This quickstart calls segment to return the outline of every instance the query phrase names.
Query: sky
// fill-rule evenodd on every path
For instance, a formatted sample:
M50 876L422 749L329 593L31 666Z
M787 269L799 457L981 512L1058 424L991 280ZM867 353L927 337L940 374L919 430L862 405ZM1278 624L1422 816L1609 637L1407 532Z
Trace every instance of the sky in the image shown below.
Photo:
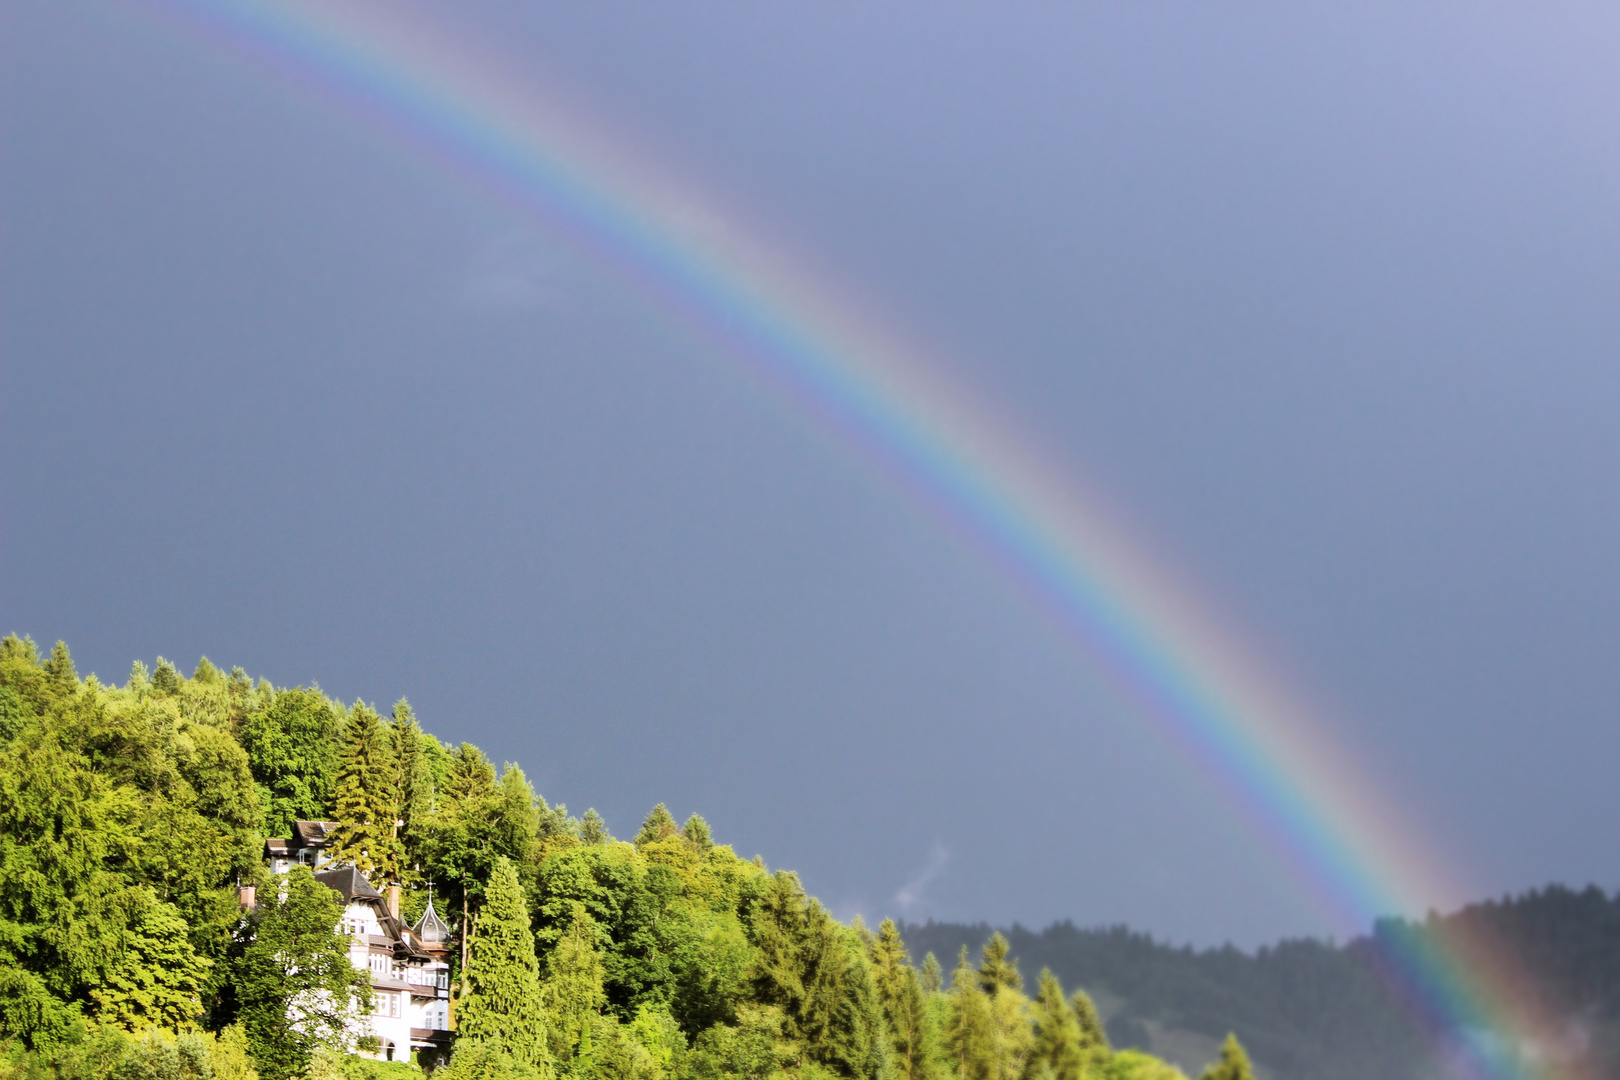
M839 915L1129 925L1198 945L1342 932L1297 872L1201 771L1116 700L1078 644L930 506L550 227L363 114L218 47L135 0L12 0L0 12L0 631L69 642L81 672L121 682L134 659L214 662L384 707L406 696L429 731L521 764L544 796L630 836L654 802L707 817L720 840L799 874ZM1620 402L1620 15L1597 4L1157 4L462 3L445 10L399 0L396 10L428 12L597 134L917 345L922 362L1014 426L1052 474L1095 494L1167 575L1301 697L1374 801L1447 865L1439 908L1553 882L1620 888L1617 692Z

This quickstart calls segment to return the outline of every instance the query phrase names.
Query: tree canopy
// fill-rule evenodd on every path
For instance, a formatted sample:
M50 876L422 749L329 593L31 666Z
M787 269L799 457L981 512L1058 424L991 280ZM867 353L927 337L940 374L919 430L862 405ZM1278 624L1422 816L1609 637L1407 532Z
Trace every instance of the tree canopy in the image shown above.
M594 808L578 819L542 798L516 763L497 768L477 746L441 744L401 698L386 718L362 700L346 706L311 686L281 688L201 659L189 678L170 660L134 664L123 687L80 677L64 643L42 656L30 639L0 640L0 1080L12 1080L11 1061L39 1080L109 1075L231 1080L383 1076L353 1057L353 1021L371 1007L370 975L352 962L339 897L302 865L277 878L263 862L264 838L289 835L295 820L334 821L328 853L382 883L399 881L408 918L420 918L430 892L454 936L451 995L458 1042L444 1076L595 1080L1094 1080L1138 1061L1111 1054L1090 997L1065 998L1056 977L1044 971L1032 1002L1006 936L990 935L976 967L963 955L948 987L932 952L917 969L896 922L841 924L795 875L736 855L695 812L681 823L664 803L655 804L629 842L617 841ZM255 886L258 905L242 909L237 886Z

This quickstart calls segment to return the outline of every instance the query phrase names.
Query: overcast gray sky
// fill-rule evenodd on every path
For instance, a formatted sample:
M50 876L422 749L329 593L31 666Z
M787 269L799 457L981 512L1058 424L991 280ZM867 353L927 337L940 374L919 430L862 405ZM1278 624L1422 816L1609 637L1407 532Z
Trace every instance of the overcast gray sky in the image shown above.
M892 484L546 230L380 128L162 22L141 2L14 0L0 8L0 629L71 643L81 670L121 681L133 658L198 658L384 705L408 695L429 730L522 763L543 794L629 835L654 801L707 815L721 840L795 870L842 915L1129 923L1182 941L1254 943L1331 925L1292 873L1208 785L1077 674L1073 647L986 562ZM1617 690L1620 423L1620 15L1600 4L884 4L462 4L441 13L548 83L611 134L921 341L939 343L938 370L984 389L1064 474L1101 488L1366 764L1369 783L1454 866L1463 899L1559 881L1620 887Z

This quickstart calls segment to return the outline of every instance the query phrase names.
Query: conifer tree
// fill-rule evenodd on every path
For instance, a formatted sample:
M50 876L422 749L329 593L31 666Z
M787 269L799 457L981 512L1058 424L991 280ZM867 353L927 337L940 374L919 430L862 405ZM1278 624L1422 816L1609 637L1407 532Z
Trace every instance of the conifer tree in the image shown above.
M926 1006L922 989L897 927L892 919L885 919L870 946L874 982L886 1020L895 1075L900 1080L925 1080L932 1075L933 1039L930 1013Z
M525 899L515 867L505 857L498 857L486 891L486 898L465 977L467 992L458 1011L458 1032L465 1037L496 1042L519 1063L538 1064L545 1059L546 1030L538 964Z
M699 815L694 813L688 819L681 830L687 840L700 852L706 852L714 846L711 830L705 819Z
M439 794L436 813L432 815L424 846L430 877L455 886L461 893L460 940L464 968L467 962L473 909L483 895L485 883L492 880L496 858L502 854L500 840L501 808L494 767L480 749L465 741L452 753Z
M945 1036L946 1049L958 1080L991 1080L996 1071L995 1039L989 999L980 988L979 973L969 964L967 948L964 944L959 953L957 965L953 974Z
M634 841L637 848L679 834L679 827L671 814L663 803L659 803L648 814Z
M934 953L930 951L925 956L920 975L920 981L923 992L929 995L941 993L943 989L943 978L942 967Z
M425 831L434 806L435 787L430 764L422 750L424 736L407 700L402 697L393 707L390 729L397 762L395 775L398 794L399 835L402 869L417 867L424 858Z
M152 690L159 695L170 696L178 693L181 688L181 679L178 672L173 663L159 655L152 679Z
M497 815L496 842L498 850L520 866L528 865L533 855L540 827L536 793L519 765L508 762L503 769L497 789Z
M1033 1019L1033 1043L1024 1071L1025 1080L1083 1080L1088 1062L1081 1025L1065 999L1059 981L1049 970L1043 969L1040 975Z
M50 657L41 665L48 684L60 695L72 694L78 687L78 679L75 667L65 642L59 640L53 648Z
M494 767L486 755L477 747L464 741L452 754L442 792L445 798L468 804L495 795L496 775Z
M408 701L402 697L393 706L388 726L395 757L394 784L397 793L401 819L406 817L406 811L412 800L412 789L416 763L420 755L420 740L421 728L415 719Z
M1234 1034L1229 1033L1222 1046L1218 1061L1207 1067L1201 1075L1200 1080L1255 1080L1253 1068L1248 1055Z
M613 838L609 832L605 821L594 808L588 808L580 823L580 839L586 846L595 846L611 842Z
M350 862L364 874L398 878L399 852L395 836L396 802L394 779L396 769L390 736L376 712L358 701L353 707L339 763L334 800L334 816L339 823L330 840L330 855L334 860Z
M991 997L997 996L1003 989L1015 991L1021 989L1022 983L1015 959L1009 957L1010 947L1005 937L997 930L983 947L979 973L981 989Z
M1075 992L1070 1001L1070 1005L1080 1029L1083 1047L1090 1053L1104 1057L1110 1052L1111 1048L1102 1020L1093 1000L1084 990L1080 989Z

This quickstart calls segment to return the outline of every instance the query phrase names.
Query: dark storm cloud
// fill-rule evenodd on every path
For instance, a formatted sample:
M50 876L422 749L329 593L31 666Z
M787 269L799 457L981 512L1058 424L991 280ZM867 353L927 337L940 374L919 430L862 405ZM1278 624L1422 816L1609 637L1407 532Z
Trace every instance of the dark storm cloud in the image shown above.
M1125 721L1015 593L897 492L832 447L538 227L486 204L386 139L109 8L27 2L4 13L4 519L0 627L71 642L84 670L119 679L133 658L198 656L385 702L408 694L430 730L522 762L550 799L597 806L623 835L656 800L709 817L721 839L795 869L841 912L1129 922L1181 937L1253 941L1325 926L1294 878L1198 777ZM936 362L994 389L1063 467L1097 476L1300 684L1476 891L1620 878L1592 823L1614 819L1617 502L1617 146L1612 16L1574 6L1086 5L1081 7L546 6L467 5L512 58L544 67L654 159L662 155L940 351Z

